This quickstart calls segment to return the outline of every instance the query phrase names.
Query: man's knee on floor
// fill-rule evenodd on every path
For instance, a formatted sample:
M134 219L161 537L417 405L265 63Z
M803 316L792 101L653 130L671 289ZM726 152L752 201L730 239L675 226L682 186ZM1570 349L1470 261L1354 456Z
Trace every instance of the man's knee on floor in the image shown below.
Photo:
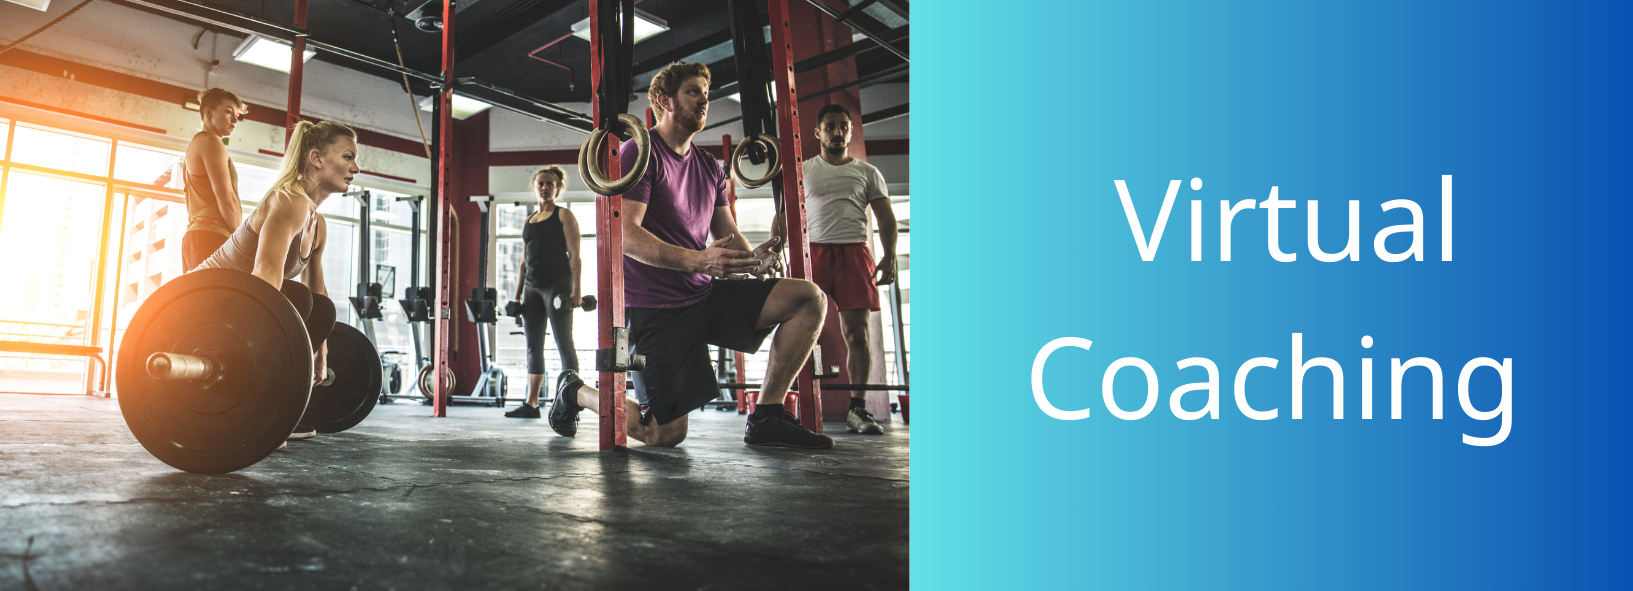
M654 447L675 447L684 441L687 435L686 430L682 429L655 429L648 436L648 440L644 442L646 445Z

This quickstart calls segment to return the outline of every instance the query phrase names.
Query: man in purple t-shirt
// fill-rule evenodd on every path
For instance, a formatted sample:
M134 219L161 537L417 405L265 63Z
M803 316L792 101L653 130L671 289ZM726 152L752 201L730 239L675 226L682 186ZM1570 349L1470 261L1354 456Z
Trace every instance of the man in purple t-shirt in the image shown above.
M744 440L746 444L821 449L832 447L833 439L804 429L783 407L784 397L813 348L824 319L827 299L815 284L804 280L770 278L781 266L777 239L751 250L732 217L725 194L727 177L715 159L690 142L705 125L710 74L703 64L675 63L658 74L650 83L649 98L659 120L652 132L650 164L645 176L623 196L622 220L625 243L625 300L631 352L647 356L647 369L632 373L638 400L627 400L627 435L648 445L673 447L687 436L687 414L720 395L708 352L708 344L753 353L775 329L767 372L754 414L749 417ZM580 409L599 412L599 394L569 369L558 379L557 394L548 418L553 429L565 436L575 435ZM633 139L619 149L624 172L631 168L637 156Z

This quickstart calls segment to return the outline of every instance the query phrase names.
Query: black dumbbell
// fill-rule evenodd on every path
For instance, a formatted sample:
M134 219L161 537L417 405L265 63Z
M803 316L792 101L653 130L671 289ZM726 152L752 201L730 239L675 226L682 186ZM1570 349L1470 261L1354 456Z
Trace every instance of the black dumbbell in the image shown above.
M582 299L581 309L587 312L596 310L597 300L594 295L584 295ZM566 295L557 296L556 303L558 308L568 307L568 300Z

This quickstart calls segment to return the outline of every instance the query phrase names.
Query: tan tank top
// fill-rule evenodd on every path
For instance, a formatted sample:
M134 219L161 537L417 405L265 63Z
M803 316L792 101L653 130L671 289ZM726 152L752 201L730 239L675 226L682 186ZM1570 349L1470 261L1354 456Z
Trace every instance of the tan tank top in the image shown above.
M258 232L247 222L231 233L227 241L212 255L199 265L196 269L221 268L233 269L249 273L253 272L259 238ZM308 226L303 226L302 230L296 234L287 252L283 270L284 279L297 279L309 265L311 253L304 257L300 257L300 246ZM315 253L317 245L315 241L312 248Z
M189 218L186 231L207 231L230 237L235 230L228 227L219 209L219 203L207 173L200 171L196 174L184 164L184 181L185 203ZM236 192L238 185L238 177L235 166L229 158L228 167L232 186Z

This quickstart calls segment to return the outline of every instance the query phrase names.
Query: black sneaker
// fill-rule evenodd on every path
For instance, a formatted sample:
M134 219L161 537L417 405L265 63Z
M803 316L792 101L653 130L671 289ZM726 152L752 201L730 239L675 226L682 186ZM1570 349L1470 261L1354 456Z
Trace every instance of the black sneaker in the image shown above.
M577 403L577 393L583 382L574 370L564 370L559 378L555 396L548 417L549 423L553 430L562 436L571 437L575 436L581 408Z
M534 419L541 418L539 407L532 406L524 402L514 410L504 413L504 416L512 418L525 418Z
M776 446L806 449L827 449L833 447L834 442L831 438L804 428L792 414L784 412L781 416L762 417L753 415L748 417L744 441L749 446Z

